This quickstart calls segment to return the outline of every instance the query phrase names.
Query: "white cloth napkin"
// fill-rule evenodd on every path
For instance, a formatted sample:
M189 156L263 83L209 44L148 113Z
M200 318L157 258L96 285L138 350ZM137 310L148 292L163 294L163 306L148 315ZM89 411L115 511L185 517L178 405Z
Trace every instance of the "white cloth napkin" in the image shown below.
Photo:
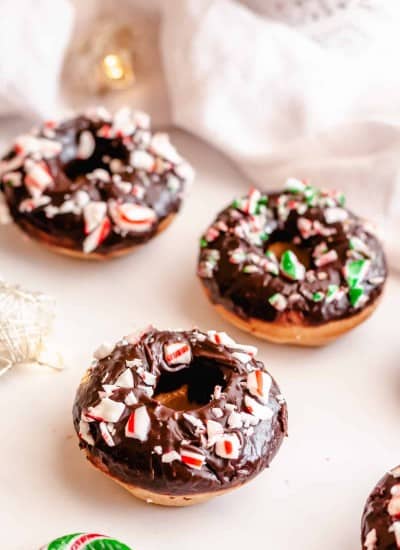
M161 43L174 123L198 135L223 151L243 170L249 180L269 189L279 187L287 177L294 176L309 180L317 185L338 187L347 193L349 206L376 221L383 227L391 263L400 268L400 245L396 237L400 227L400 72L397 68L397 53L400 47L400 6L397 0L383 0L340 3L331 1L330 11L325 10L329 2L312 2L316 21L309 17L311 0L302 2L307 17L300 18L298 2L264 2L263 7L258 0L246 0L247 7L233 0L176 0L173 5L164 3ZM281 8L274 13L269 9L273 3ZM297 11L297 18L291 17L290 6ZM255 2L258 12L249 9Z

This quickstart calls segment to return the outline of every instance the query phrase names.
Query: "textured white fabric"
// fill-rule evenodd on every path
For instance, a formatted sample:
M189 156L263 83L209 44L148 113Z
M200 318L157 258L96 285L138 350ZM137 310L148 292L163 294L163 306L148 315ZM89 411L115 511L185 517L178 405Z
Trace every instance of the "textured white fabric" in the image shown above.
M319 185L335 186L345 191L353 208L382 224L393 264L397 253L400 266L400 247L397 242L397 233L400 228L400 177L400 72L396 68L400 41L400 5L398 1L355 2L319 22L303 26L279 23L232 0L176 0L173 11L166 7L163 13L162 49L172 108L173 121L213 144L229 155L251 180L266 188L278 187L288 176L301 177ZM264 10L273 2L265 1Z
M60 72L62 65L66 46L69 40L73 21L73 9L67 0L8 0L0 0L0 114L20 113L43 116L55 110Z

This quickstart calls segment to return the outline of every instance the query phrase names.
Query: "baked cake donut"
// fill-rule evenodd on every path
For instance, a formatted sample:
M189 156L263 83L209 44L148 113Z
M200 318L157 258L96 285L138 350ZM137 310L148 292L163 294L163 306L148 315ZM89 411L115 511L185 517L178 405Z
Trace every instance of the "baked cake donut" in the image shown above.
M5 198L13 220L28 236L57 252L88 259L105 259L121 255L146 242L168 225L180 208L185 187L194 175L191 167L181 158L164 133L151 133L149 115L123 107L113 117L102 107L71 119L60 122L46 121L41 128L17 138L12 149L0 163L0 175Z
M386 474L378 483L368 498L363 514L362 521L362 550L396 550L400 548L400 465Z
M110 537L93 533L75 533L77 534L66 535L56 539L41 548L40 550L132 550L132 548Z
M198 268L198 275L209 298L221 315L240 328L273 342L312 346L324 345L362 322L375 310L382 292L387 275L387 270L384 252L370 225L345 208L344 194L334 191L322 191L295 179L289 179L283 192L263 193L253 188L246 197L238 199L220 213L202 237Z
M148 502L168 506L186 506L204 501L243 485L267 467L278 450L287 431L287 407L276 383L266 371L262 362L255 359L256 347L236 344L226 333L193 331L159 331L150 327L143 332L126 337L114 346L104 345L95 353L95 361L84 377L77 392L73 412L74 425L87 458L95 467L109 476L137 497Z

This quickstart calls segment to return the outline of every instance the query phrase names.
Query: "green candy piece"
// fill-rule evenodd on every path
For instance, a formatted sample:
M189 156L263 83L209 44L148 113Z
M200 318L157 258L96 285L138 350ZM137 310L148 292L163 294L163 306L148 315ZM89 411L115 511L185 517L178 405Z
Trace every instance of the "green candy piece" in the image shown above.
M314 187L310 186L306 186L304 193L306 200L307 205L309 206L313 206L315 205L318 194L319 191Z
M359 283L363 278L365 274L368 264L368 260L351 260L346 265L346 279L351 289L352 288L357 287Z
M239 199L234 199L234 201L232 203L231 207L235 209L238 209L241 205L241 200Z
M354 287L349 289L349 298L350 302L353 307L358 307L359 304L364 295L364 289L360 287Z
M345 206L346 202L346 198L344 194L345 193L339 193L338 198L339 199L337 199L340 206Z
M70 550L73 548L79 548L79 550L132 550L132 548L116 540L106 536L97 534L74 533L76 534L66 535L51 542L47 545L41 548L41 550Z
M328 302L332 301L339 289L338 285L332 284L328 286L327 295L326 293L326 298Z
M312 297L313 301L315 302L319 302L323 300L325 296L324 295L322 292L315 292Z
M208 246L208 242L207 241L203 236L200 240L200 246L201 248L205 248Z
M294 178L290 178L286 181L285 188L286 190L294 194L303 193L306 187L306 185L300 180L298 180Z
M282 272L289 278L295 280L300 280L304 279L305 273L305 268L299 261L296 255L290 250L286 250L282 255L280 265Z

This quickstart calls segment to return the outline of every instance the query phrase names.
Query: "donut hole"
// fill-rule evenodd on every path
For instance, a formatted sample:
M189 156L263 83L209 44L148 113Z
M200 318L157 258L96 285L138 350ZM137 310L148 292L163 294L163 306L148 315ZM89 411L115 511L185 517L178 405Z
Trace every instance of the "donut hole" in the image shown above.
M168 407L177 411L184 411L196 409L206 405L210 402L216 386L226 387L226 381L223 373L221 369L216 363L204 358L195 358L188 367L175 372L163 372L159 378L157 385L155 389L154 398L163 405Z
M290 250L296 255L300 262L304 265L306 269L309 269L311 265L311 258L309 252L303 248L296 245L292 242L277 241L277 242L272 243L267 247L267 251L270 251L274 253L280 262L282 256L285 251Z

